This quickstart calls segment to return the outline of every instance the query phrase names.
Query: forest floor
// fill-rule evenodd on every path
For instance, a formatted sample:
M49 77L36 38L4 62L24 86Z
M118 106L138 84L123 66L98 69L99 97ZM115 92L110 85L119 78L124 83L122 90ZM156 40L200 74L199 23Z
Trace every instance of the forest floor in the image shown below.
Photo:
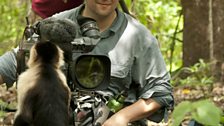
M202 99L208 98L210 99L219 107L224 111L224 84L222 84L216 83L218 84L213 84L213 86L180 86L174 87L174 93L175 103L176 105L183 101L187 101L185 100L192 101L196 101ZM5 108L8 108L15 109L16 103L16 89L15 87L9 88L7 91L5 85L1 85L0 88L0 110L5 110ZM13 112L8 112L0 111L0 126L11 126L12 124L13 118L15 113ZM152 126L168 126L168 124L166 123L160 123L158 124L149 122L149 125ZM187 126L188 121L184 121L182 125L185 126Z

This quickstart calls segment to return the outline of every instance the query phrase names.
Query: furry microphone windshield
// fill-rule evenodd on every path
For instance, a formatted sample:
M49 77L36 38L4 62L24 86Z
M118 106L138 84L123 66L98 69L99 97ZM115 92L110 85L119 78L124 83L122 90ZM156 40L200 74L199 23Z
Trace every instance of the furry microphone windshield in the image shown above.
M52 17L50 18L45 19L38 23L38 29L41 40L48 40L53 41L57 43L67 43L73 41L77 36L77 32L79 28L78 24L68 19L57 19Z
M48 18L41 21L37 24L36 25L37 29L37 33L40 37L40 40L43 41L52 41L60 47L64 52L65 61L67 61L71 60L71 56L72 46L71 42L77 37L77 35L79 27L76 23L68 19L58 19L51 17L52 18Z

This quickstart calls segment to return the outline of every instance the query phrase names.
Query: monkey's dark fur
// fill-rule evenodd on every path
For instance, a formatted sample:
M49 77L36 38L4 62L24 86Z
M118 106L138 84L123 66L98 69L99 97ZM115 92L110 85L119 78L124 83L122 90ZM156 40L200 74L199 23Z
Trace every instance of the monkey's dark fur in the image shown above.
M63 53L61 49L54 44L50 42L39 42L31 48L30 57L27 64L29 68L19 76L17 93L18 95L18 105L16 114L13 126L69 126L69 112L70 94L70 90L66 83L66 79L60 68L63 64Z

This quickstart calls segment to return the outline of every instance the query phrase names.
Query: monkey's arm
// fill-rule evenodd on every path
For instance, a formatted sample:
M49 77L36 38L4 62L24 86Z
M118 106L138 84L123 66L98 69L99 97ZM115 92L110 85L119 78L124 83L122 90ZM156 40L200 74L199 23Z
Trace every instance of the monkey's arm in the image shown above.
M18 106L17 111L15 117L13 126L30 126L32 122L33 117L33 113L32 115L33 111L32 112L33 105L32 107L33 101L29 99L32 97L26 96L30 94L25 94L27 95L24 95L24 99L19 99L18 97Z
M32 112L33 114L32 108L33 108L32 104L33 104L32 100L29 100L31 97L28 96L28 99L27 97L27 95L26 98L24 99L17 99L21 101L18 101L18 106L17 111L15 117L13 126L30 126L32 123L33 116ZM30 94L25 94L28 95Z
M19 78L17 88L17 102L18 100L17 107L17 112L16 112L14 121L13 126L29 126L32 121L32 104L33 100L32 100L35 94L31 93L30 94L30 90L33 86L34 88L34 84L32 79L37 79L35 78L29 79L28 76L29 78L28 74L31 73L27 71L23 73L22 73L20 77Z

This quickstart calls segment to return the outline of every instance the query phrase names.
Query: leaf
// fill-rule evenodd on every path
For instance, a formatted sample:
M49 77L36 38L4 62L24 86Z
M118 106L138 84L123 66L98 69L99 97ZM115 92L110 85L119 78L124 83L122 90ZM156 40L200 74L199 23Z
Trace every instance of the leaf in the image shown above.
M177 108L176 106L172 114L172 120L173 118L172 126L179 126L181 122L184 118L186 114L192 110L191 103L188 101L183 101L185 102L181 102L181 103L177 105Z
M193 108L197 111L192 112L192 118L196 120L198 122L205 125L216 126L220 125L219 124L219 123L221 116L221 110L213 104L214 103L208 100L201 100L203 101L199 101L192 104L193 106Z
M220 120L220 123L224 124L224 116L222 116Z

